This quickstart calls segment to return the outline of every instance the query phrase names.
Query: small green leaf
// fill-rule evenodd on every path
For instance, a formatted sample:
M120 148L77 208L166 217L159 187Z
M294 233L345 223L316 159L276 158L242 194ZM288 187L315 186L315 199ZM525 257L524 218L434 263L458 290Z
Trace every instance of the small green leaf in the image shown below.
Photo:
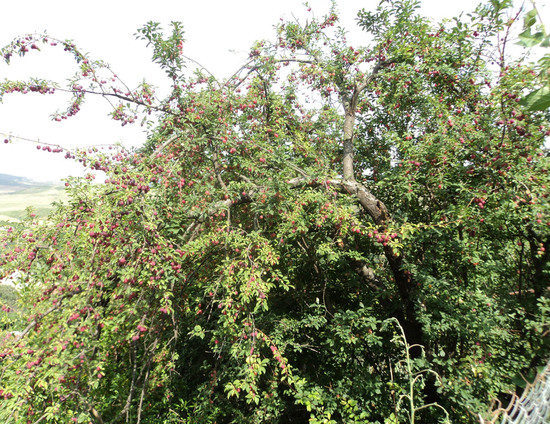
M200 339L204 339L205 335L204 329L199 325L196 325L191 333L192 337L193 336L199 337Z
M530 28L520 34L519 36L519 40L517 44L522 46L525 47L531 47L535 46L539 44L543 41L544 37L544 35L542 32L538 32L534 34L532 34Z
M526 14L524 18L524 29L528 29L529 28L536 23L536 19L537 13L535 9L533 9L526 13Z
M545 86L532 92L525 97L521 100L520 104L525 107L530 111L541 111L550 108L550 86Z

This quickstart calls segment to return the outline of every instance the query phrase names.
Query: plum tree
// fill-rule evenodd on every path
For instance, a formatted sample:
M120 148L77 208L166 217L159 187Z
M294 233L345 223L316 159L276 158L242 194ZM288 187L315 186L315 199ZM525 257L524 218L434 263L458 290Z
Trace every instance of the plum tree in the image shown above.
M32 306L27 325L1 342L1 416L4 422L218 422L400 422L404 420L475 422L493 399L505 399L516 389L514 377L544 362L548 351L548 233L548 155L543 143L549 132L547 111L528 110L519 102L525 90L537 90L538 79L529 64L504 60L505 41L517 19L507 1L493 0L466 17L436 24L418 15L416 0L394 0L358 14L358 23L372 40L367 47L349 46L334 7L322 18L311 17L307 24L280 22L274 42L260 41L251 48L248 62L233 77L221 82L201 68L189 73L182 51L182 26L176 23L166 38L158 24L148 23L138 34L154 47L153 58L166 72L173 89L166 99L157 102L153 88L145 83L135 90L120 88L107 65L86 57L71 43L40 36L21 37L1 51L6 61L16 54L33 53L33 45L56 44L73 54L80 70L67 88L74 96L66 112L54 116L61 120L77 113L85 96L97 93L119 100L111 116L123 124L137 121L140 113L159 117L145 145L136 151L91 149L66 154L105 176L104 184L92 184L92 177L68 179L69 202L60 204L45 223L31 217L26 223L6 229L0 264L5 274L20 270L23 302ZM51 93L59 89L49 81L3 82L0 93L25 92Z

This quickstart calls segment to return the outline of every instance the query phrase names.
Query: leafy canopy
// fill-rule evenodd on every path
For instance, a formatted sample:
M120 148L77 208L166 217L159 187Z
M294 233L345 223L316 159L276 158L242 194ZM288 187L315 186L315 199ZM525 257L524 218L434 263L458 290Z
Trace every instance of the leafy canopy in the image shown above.
M182 24L173 23L167 37L158 23L148 23L136 35L153 47L153 58L166 72L173 87L167 99L157 100L153 87L145 82L133 91L122 86L107 65L83 55L73 43L36 35L19 38L0 52L6 61L48 45L58 45L74 56L79 70L65 89L74 95L68 109L53 116L59 121L78 113L85 96L99 94L117 100L111 116L125 125L143 117L154 122L147 143L137 151L93 149L66 153L89 169L105 174L105 183L92 184L93 176L67 180L69 201L59 205L45 222L31 216L24 224L2 229L3 246L0 262L4 276L19 270L20 302L28 307L16 315L4 314L0 359L0 417L5 423L74 421L98 423L291 422L477 422L479 413L486 414L492 399L508 400L522 374L547 360L548 300L548 153L543 144L550 133L547 110L521 98L527 91L545 89L531 65L506 60L505 49L514 23L509 2L493 0L471 14L438 24L418 15L418 2L411 0L383 1L374 11L359 10L358 23L372 41L366 46L349 46L334 7L323 17L277 25L275 40L256 42L240 72L222 82L184 57ZM50 94L61 89L50 81L5 81L0 87L0 96L14 92ZM526 26L532 28L533 14L527 13Z

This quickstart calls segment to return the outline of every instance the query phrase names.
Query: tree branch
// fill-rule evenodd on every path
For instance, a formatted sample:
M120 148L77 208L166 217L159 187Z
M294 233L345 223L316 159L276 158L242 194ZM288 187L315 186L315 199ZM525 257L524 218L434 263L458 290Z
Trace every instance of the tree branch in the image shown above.
M353 91L350 98L342 93L342 101L345 112L343 142L343 172L344 180L352 182L355 182L354 169L354 137L356 113L359 96L366 88L382 68L397 61L396 59L388 59L388 60L377 63L368 77L363 81L354 85Z

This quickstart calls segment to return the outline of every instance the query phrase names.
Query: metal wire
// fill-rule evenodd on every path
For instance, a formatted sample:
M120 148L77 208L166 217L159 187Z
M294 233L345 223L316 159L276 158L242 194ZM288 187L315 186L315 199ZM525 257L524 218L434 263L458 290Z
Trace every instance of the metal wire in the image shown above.
M544 370L538 374L533 383L528 383L521 397L514 396L507 408L499 408L493 411L491 420L483 420L480 416L480 423L485 424L550 424L550 360Z

